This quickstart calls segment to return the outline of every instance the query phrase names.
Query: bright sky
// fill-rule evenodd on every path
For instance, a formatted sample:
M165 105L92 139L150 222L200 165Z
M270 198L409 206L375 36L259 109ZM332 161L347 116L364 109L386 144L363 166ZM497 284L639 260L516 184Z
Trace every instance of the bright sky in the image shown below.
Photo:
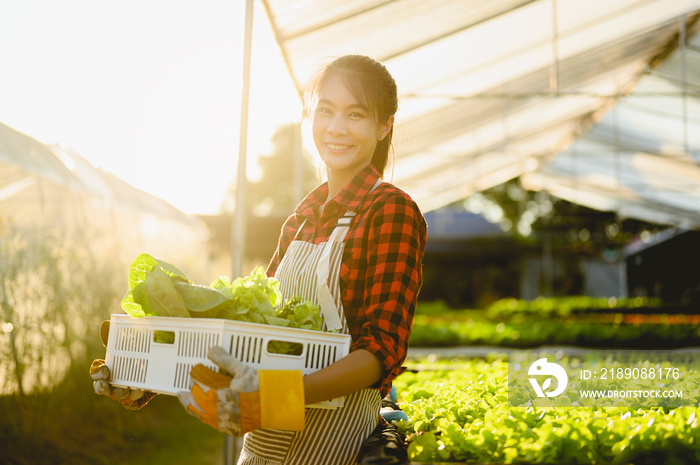
M47 144L55 143L74 149L91 163L189 213L216 213L236 177L243 54L244 0L175 1L171 0L123 0L116 2L100 0L0 0L0 122ZM255 155L270 152L270 139L278 126L299 119L301 112L299 100L272 34L262 5L256 1L254 28L247 173L256 176Z

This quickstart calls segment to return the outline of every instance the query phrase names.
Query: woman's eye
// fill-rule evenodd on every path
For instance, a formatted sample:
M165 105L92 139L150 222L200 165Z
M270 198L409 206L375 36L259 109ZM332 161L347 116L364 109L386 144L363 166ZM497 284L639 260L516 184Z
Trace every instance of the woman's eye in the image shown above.
M349 115L349 116L353 118L364 118L364 114L356 112L354 112Z
M316 109L317 113L331 114L329 113L331 113L330 109L324 107L320 107Z

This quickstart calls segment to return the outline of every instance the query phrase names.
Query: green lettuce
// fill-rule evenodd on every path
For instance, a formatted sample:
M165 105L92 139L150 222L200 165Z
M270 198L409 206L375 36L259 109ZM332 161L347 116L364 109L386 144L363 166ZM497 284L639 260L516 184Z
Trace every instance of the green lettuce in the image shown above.
M292 297L286 301L284 306L279 313L279 317L288 320L293 323L294 327L305 329L322 330L322 320L320 314L319 307L311 302L298 297Z
M157 259L147 254L140 254L132 264L129 271L129 283L130 289L122 301L122 308L126 313L135 318L146 316L159 316L190 317L189 313L181 295L174 287L175 282L188 281L183 273L171 264Z
M199 317L215 317L219 307L230 299L226 294L216 289L187 282L175 282L174 287L180 294L188 311L194 316Z
M181 294L175 288L174 283L170 276L159 266L154 266L153 269L145 274L146 297L145 302L140 298L138 302L145 310L148 315L154 315L178 317L190 317L189 313Z
M296 328L316 330L322 330L322 321L319 307L313 303L298 297L292 297L284 302L279 290L279 280L267 277L262 267L256 267L248 276L236 278L233 282L226 276L219 277L208 287L191 282L183 272L173 265L148 254L140 254L129 268L129 290L121 302L122 309L133 318L149 316L194 317L218 318ZM294 353L298 348L280 343L282 353Z

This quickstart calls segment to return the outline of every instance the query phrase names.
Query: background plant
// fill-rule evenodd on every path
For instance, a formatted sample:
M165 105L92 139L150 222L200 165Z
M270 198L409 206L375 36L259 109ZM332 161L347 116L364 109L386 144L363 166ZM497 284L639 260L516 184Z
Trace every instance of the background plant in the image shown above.
M442 302L420 302L417 308L410 340L411 347L498 346L514 348L535 347L543 345L577 345L583 347L612 348L673 348L697 346L700 341L700 314L666 314L663 307L649 307L650 303L644 299L633 299L619 300L611 308L609 299L579 298L541 298L531 302L509 299L495 303L497 311L450 308ZM571 305L578 302L599 303L604 306L587 309ZM569 306L560 311L557 303L562 301ZM638 313L640 308L651 311Z
M410 420L397 423L399 430L406 434L409 444L409 457L416 462L505 463L556 463L577 464L610 463L660 464L700 463L700 454L696 446L700 436L698 420L700 409L693 407L683 407L671 410L660 408L637 409L615 406L566 408L510 407L508 403L507 362L503 354L483 359L456 358L420 360L409 363L410 371L400 375L395 382L401 407Z
M103 357L105 352L98 335L99 323L113 313L121 313L120 301L127 289L128 261L120 257L133 257L120 242L87 240L83 233L66 234L54 229L22 229L0 218L0 413L0 463L11 465L57 464L88 465L112 464L153 465L177 462L182 456L190 457L193 463L215 463L221 460L223 440L218 432L191 419L175 399L161 395L140 412L128 411L116 402L94 393L88 371L91 359Z
M6 223L0 229L0 302L2 310L0 314L0 369L2 373L0 388L0 394L15 394L22 395L51 388L62 380L74 360L83 360L90 344L94 342L97 327L118 301L119 294L123 292L123 279L118 278L123 272L116 261L100 259L77 238L68 238L52 230L21 230Z

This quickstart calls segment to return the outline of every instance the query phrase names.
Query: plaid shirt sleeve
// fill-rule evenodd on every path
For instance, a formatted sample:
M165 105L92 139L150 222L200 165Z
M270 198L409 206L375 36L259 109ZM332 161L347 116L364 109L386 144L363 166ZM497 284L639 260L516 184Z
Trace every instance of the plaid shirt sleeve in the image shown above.
M364 290L364 304L357 319L363 322L359 336L354 342L352 351L360 348L371 351L383 364L383 377L376 386L386 396L393 380L406 369L401 366L406 356L417 298L422 279L422 262L426 241L427 229L425 221L417 206L408 196L392 195L380 204L367 225L366 271L362 273L365 277Z

